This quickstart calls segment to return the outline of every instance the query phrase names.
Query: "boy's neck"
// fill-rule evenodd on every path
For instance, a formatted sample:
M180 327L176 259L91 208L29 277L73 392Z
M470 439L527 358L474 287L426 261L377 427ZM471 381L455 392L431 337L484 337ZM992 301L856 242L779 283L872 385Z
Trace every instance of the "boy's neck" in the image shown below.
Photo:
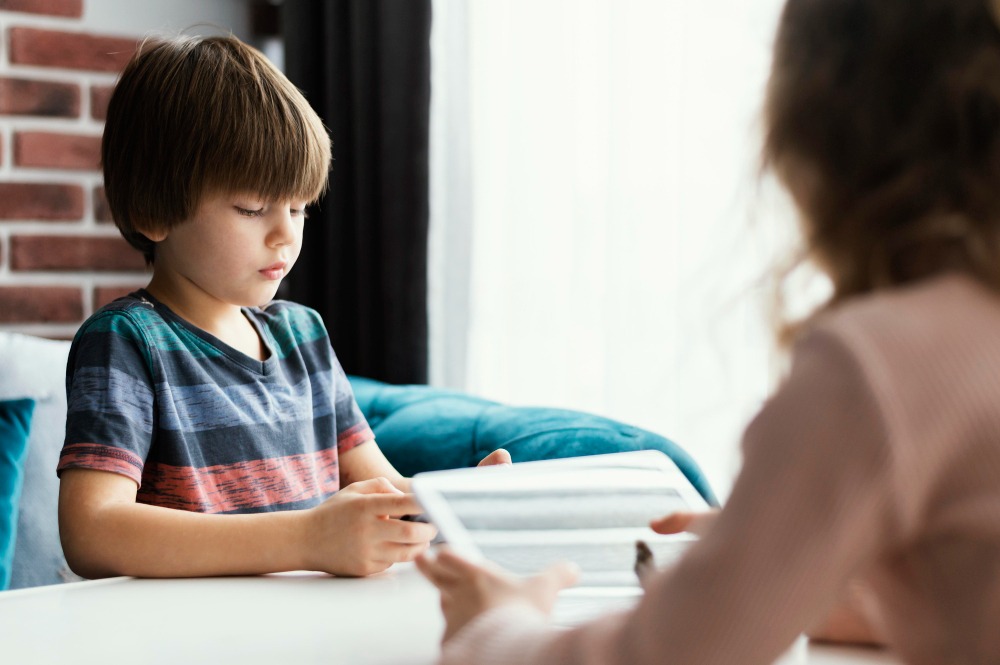
M206 294L194 294L188 293L191 289L178 288L167 280L158 279L154 271L154 277L146 287L146 291L176 315L192 325L209 333L228 345L255 359L264 360L268 354L267 349L256 330L244 314L240 306L220 301Z

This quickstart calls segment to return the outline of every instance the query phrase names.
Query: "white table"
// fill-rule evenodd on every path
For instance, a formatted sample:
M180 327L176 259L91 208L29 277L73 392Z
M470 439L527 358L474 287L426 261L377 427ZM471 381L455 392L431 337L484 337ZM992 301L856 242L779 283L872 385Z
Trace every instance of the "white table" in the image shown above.
M435 662L443 626L436 591L408 564L366 579L340 579L314 573L295 573L254 577L155 580L116 578L0 593L0 661L7 665L44 663L173 664L295 665L308 662L326 665L425 665ZM800 640L781 660L781 664L852 665L897 662L883 652L811 646Z

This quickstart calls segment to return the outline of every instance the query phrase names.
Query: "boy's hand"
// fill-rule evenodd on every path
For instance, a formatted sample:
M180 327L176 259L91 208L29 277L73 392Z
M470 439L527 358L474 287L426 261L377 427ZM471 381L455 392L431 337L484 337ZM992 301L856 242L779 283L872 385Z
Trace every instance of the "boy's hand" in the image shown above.
M440 590L441 606L446 622L446 628L442 641L447 642L468 623L481 614L495 607L510 603L527 602L546 614L550 613L559 591L575 584L580 572L574 564L559 563L534 576L523 578L516 577L496 567L487 567L468 561L444 547L437 549L433 555L420 557L415 561L421 573Z
M494 451L480 461L477 465L478 467L497 465L512 465L512 460L511 455L504 449L501 448Z
M426 549L436 534L436 528L428 524L399 520L404 515L420 514L422 509L412 494L403 493L383 477L352 483L318 506L308 511L305 560L307 568L345 576L365 576L385 570L394 563L413 560Z

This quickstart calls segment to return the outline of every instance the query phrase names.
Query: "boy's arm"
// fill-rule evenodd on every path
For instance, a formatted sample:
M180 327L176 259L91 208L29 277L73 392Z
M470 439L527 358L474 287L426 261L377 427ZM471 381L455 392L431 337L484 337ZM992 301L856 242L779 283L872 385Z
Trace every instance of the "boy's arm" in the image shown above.
M123 575L150 577L177 577L252 574L304 569L344 575L366 575L388 568L393 562L411 560L433 539L434 529L428 525L385 518L421 512L414 499L381 480L368 481L344 490L317 507L305 510L239 515L209 515L136 503L137 485L129 478L113 473L87 469L67 469L62 472L59 502L60 535L67 560L74 571L89 578Z
M303 512L291 512L220 516L157 507L136 503L137 486L131 479L114 473L84 469L66 469L61 474L59 501L60 534L66 558L72 569L85 577L94 578L115 575L151 576L203 576L225 574L251 574L304 568Z
M392 465L384 455L373 439L353 447L339 455L340 484L343 489L356 482L380 477L386 479L395 487L405 493L411 493L411 480L402 476Z

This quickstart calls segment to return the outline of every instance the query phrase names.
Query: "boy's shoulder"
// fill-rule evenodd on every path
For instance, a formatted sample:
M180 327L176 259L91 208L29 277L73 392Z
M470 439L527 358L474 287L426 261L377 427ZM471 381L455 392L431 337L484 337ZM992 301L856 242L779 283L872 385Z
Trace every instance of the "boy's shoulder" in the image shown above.
M279 317L322 320L320 315L316 310L301 304L286 300L276 299L257 309L266 316Z
M252 310L259 319L270 331L284 351L288 351L292 347L303 346L315 341L328 339L328 333L321 316L316 310L294 302L282 300L274 300L265 306Z
M141 330L162 323L162 319L156 311L152 302L143 295L141 291L135 291L106 304L94 312L80 327L76 337L86 333L114 332L120 334L137 333Z
M262 319L274 325L304 325L310 328L321 328L325 336L326 332L321 315L315 310L304 305L284 300L274 300L266 305L252 310Z
M75 334L70 353L71 365L82 364L90 366L110 363L120 369L131 364L128 358L137 359L148 366L152 364L151 349L156 346L169 346L170 340L163 341L167 331L166 323L155 309L153 303L144 296L141 291L136 291L102 306L83 322Z

